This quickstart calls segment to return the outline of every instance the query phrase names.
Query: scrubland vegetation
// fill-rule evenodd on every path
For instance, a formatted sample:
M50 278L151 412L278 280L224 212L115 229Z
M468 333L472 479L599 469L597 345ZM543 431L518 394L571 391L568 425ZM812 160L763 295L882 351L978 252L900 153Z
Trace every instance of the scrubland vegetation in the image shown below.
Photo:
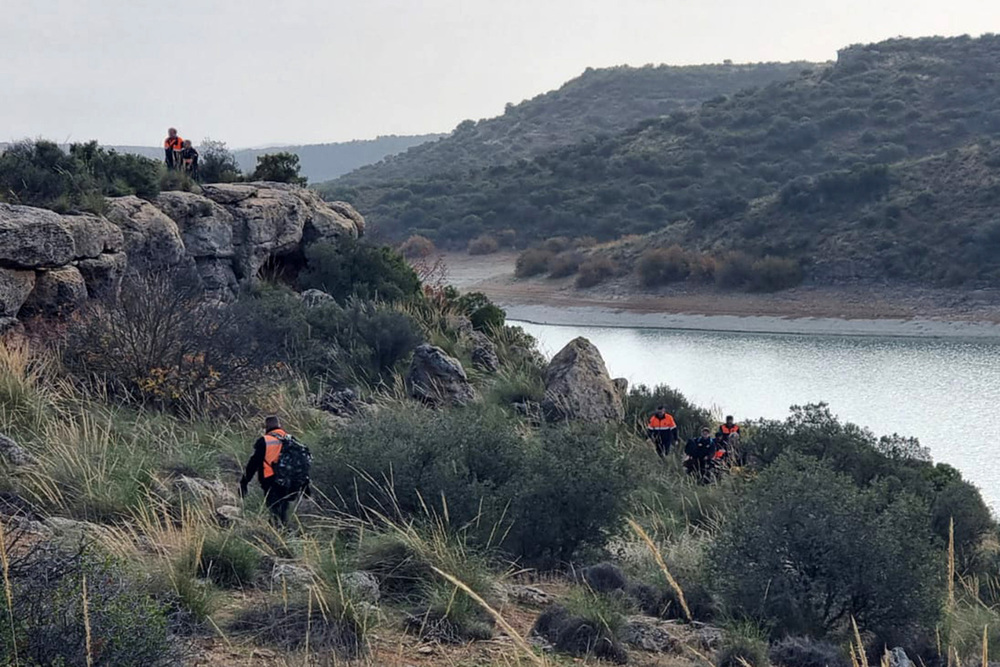
M643 436L644 421L655 405L667 405L687 438L713 417L670 388L635 387L625 397L626 418L621 424L542 423L534 409L545 391L543 362L529 336L503 323L503 313L481 296L423 287L400 258L389 250L351 244L312 251L296 286L325 288L330 300L303 299L287 285L261 285L229 305L208 307L189 295L175 277L130 276L118 304L97 304L55 334L49 329L0 346L0 432L24 449L17 463L6 449L0 487L4 586L0 638L5 664L175 664L223 648L232 662L248 659L255 646L281 652L280 664L386 664L423 642L446 664L563 664L574 655L640 664L786 665L848 664L860 645L874 665L887 647L899 646L926 665L981 664L984 630L991 647L1000 641L1000 548L996 523L976 490L949 466L932 463L916 441L876 435L836 420L823 405L793 408L789 419L745 424L745 466L704 487L685 476L677 460L661 462ZM300 503L293 527L274 527L255 492L242 505L232 494L262 415L273 411L313 450L316 499ZM430 407L406 397L401 376L414 346L429 340L462 361L480 398L465 407ZM661 658L632 644L637 619L669 621L678 638ZM494 344L500 367L493 373L473 365L465 320ZM354 390L358 401L331 414L323 398L344 387ZM531 581L552 592L548 603L520 601ZM556 651L529 642L532 626ZM474 652L466 663L448 652L463 646Z

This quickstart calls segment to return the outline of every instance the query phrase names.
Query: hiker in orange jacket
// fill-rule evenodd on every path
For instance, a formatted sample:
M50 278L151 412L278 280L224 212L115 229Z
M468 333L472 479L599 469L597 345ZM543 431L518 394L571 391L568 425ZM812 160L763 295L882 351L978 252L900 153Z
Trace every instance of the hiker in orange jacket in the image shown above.
M264 426L265 434L256 440L253 451L240 482L240 496L246 497L249 481L256 475L265 496L266 503L273 515L283 523L287 523L287 514L290 503L298 498L301 492L311 497L311 489L308 483L304 488L289 489L276 483L275 474L275 467L281 454L284 439L288 437L288 433L282 429L279 418L275 416L266 417Z
M656 448L657 453L661 458L665 458L669 454L671 446L677 439L678 435L678 430L673 416L666 412L665 406L659 406L650 418L647 427L647 435L653 442Z
M179 136L176 128L169 128L167 137L164 141L165 159L165 163L168 169L172 170L181 167L180 154L184 147L184 140Z

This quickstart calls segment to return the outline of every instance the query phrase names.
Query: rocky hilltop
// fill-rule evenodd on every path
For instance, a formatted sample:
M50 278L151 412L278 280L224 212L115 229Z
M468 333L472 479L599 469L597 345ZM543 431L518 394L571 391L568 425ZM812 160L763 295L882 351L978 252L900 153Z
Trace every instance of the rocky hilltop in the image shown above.
M198 276L209 296L224 300L231 298L240 285L257 279L265 267L301 264L304 248L312 244L362 236L366 221L350 204L323 201L312 191L278 182L203 185L200 194L189 192L163 192L150 201L134 196L108 198L104 215L63 215L45 209L0 203L0 332L30 317L68 314L90 299L115 296L127 267L161 270L190 268Z

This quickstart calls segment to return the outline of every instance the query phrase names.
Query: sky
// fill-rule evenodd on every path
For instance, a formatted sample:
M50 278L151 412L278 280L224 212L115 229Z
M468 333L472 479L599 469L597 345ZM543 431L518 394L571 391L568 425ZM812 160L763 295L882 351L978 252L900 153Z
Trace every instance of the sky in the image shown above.
M185 138L223 140L233 147L342 141L386 135L448 132L463 120L500 115L506 102L518 102L555 88L590 67L627 65L806 60L831 61L841 46L899 36L954 35L1000 32L1000 2L993 0L841 0L834 2L789 0L0 0L0 141L40 137L61 141L98 140L106 144L159 145L168 126L177 126Z

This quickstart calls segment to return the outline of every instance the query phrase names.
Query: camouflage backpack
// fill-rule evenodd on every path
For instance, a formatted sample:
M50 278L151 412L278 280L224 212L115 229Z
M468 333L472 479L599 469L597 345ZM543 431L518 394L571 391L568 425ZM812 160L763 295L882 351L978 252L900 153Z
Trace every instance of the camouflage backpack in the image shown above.
M287 489L294 490L300 490L306 487L310 480L309 476L312 458L309 448L290 435L280 437L282 445L278 459L274 466L275 476L275 483Z

